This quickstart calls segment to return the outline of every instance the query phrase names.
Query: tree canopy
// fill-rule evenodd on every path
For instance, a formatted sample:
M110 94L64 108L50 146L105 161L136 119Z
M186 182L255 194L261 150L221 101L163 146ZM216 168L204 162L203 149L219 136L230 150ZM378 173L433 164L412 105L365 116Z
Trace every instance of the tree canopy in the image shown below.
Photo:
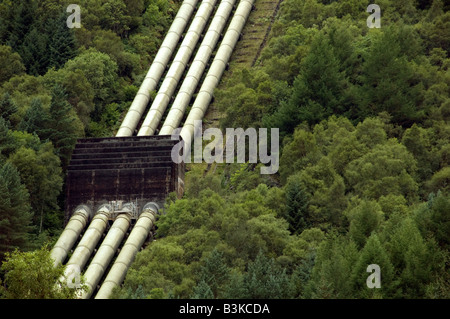
M280 132L279 172L261 176L258 163L187 164L184 194L180 200L170 193L156 223L154 240L138 253L121 287L114 291L115 298L449 298L450 152L450 4L441 0L377 0L382 9L380 29L367 27L366 1L283 0L273 21L268 16L250 23L270 30L253 66L242 66L235 55L214 95L213 108L221 114L206 114L205 123L226 128L278 128ZM178 0L81 0L77 3L83 8L81 28L66 28L68 0L0 0L0 224L1 298L73 298L73 291L53 289L64 268L51 268L46 244L56 241L63 227L64 178L77 138L113 136L132 101L182 1ZM380 266L382 288L367 287L368 265ZM34 283L42 280L41 291Z

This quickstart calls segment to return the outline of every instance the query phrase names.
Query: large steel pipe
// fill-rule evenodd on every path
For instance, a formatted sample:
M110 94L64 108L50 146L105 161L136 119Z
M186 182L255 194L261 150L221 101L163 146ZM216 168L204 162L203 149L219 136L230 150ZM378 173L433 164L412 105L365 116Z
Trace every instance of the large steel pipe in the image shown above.
M111 205L102 205L97 211L96 215L94 216L92 220L79 243L73 253L68 262L67 261L66 274L70 272L73 268L74 269L82 270L86 264L89 258L92 254L96 246L103 234L108 224L108 217L111 212Z
M211 66L194 103L190 112L180 133L181 136L185 142L186 149L188 150L194 136L194 121L198 120L202 120L211 101L214 91L218 84L221 78L245 24L252 9L254 0L241 0L219 48Z
M137 253L140 249L147 238L154 224L159 209L157 204L153 203L147 203L144 207L142 212L139 217L120 253L114 263L99 290L95 298L96 299L108 299L114 288L120 285L123 281L127 272Z
M117 217L90 264L84 275L85 283L89 289L81 295L81 298L86 299L90 298L103 275L115 254L125 235L130 225L131 220L129 214L119 214Z
M180 79L203 31L205 27L216 2L216 0L203 0L190 26L165 78L137 135L140 136L148 136L153 135L159 124L162 117L171 98L174 93Z
M75 243L91 217L92 212L91 212L90 208L84 205L79 205L76 209L59 238L51 252L51 257L53 258L55 267L59 264L63 263L68 254L68 253Z
M198 51L184 80L162 127L158 135L171 135L174 129L178 127L183 119L184 113L191 100L197 86L205 70L207 64L225 26L236 0L222 0L222 1L216 12L212 21Z
M182 34L194 10L198 0L184 0L165 38L150 67L145 78L142 83L116 135L117 137L132 136L149 102L151 93L156 87L170 59L174 52Z

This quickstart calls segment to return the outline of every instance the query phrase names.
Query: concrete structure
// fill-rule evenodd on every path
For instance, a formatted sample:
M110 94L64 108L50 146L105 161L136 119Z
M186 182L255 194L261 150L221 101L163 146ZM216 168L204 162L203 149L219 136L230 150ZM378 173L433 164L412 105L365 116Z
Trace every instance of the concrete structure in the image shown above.
M179 141L171 140L171 136L155 136L147 137L109 138L81 139L77 143L67 170L65 220L68 221L75 208L82 202L94 212L102 204L112 201L137 202L138 206L142 207L148 202L153 201L162 206L168 193L176 192L180 198L184 191L184 163L177 164L172 161L171 150Z

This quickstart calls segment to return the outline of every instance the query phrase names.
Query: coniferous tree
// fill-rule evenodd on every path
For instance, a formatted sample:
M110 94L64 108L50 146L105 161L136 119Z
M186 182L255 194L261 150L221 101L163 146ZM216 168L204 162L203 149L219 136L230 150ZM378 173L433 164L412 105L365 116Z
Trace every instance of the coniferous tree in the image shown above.
M311 274L315 264L316 251L312 251L308 253L306 258L301 260L296 269L294 270L292 276L294 286L295 284L296 293L295 298L300 298L304 297L305 289L311 277Z
M424 225L422 232L428 235L432 235L443 249L448 249L450 246L450 239L448 235L450 232L450 210L447 208L450 207L450 198L449 194L438 192L433 198L429 200L428 206L428 210L425 215L425 219L428 219L428 227ZM423 235L424 239L427 236Z
M419 86L412 67L408 59L408 52L404 52L407 45L402 46L401 35L404 30L398 31L399 26L392 26L384 30L382 34L375 38L368 51L364 56L365 60L362 66L362 74L359 79L363 83L360 87L359 118L363 119L369 116L374 116L381 112L385 111L392 115L392 122L405 126L421 118L418 107L420 84Z
M48 68L49 62L49 58L47 50L49 44L48 35L42 32L39 26L34 26L31 31L26 34L22 45L19 49L19 52L22 58L28 74L36 76L45 74Z
M314 266L310 274L310 280L306 283L303 289L303 297L308 298L320 299L339 298L350 298L354 296L354 291L352 283L349 279L352 274L352 268L358 259L359 255L356 245L352 240L332 234L328 240L322 242L318 248L316 257L314 261Z
M49 117L47 111L43 107L41 99L35 97L31 102L30 107L26 111L24 116L19 124L18 129L29 133L38 135L42 140L48 139L49 134L47 128Z
M19 148L15 153L10 155L9 161L15 165L21 177L22 182L27 188L30 194L30 201L35 216L34 220L34 224L39 226L39 234L43 229L43 223L46 222L47 230L58 227L50 222L48 218L52 212L59 210L57 200L62 188L62 173L60 165L60 160L54 153L54 149L51 143L48 142L43 144L38 145L37 150L24 147Z
M367 241L354 267L351 279L354 288L353 292L355 296L362 298L392 298L397 296L398 279L395 276L394 268L386 251L376 234L372 234ZM369 288L367 285L367 280L370 274L367 270L368 266L373 264L380 266L380 272L381 278L380 282L381 288Z
M380 225L383 219L383 213L379 205L374 201L364 201L356 207L349 213L350 223L349 233L351 237L360 248L364 247L366 241L370 236Z
M400 286L405 297L413 298L418 297L424 297L425 293L426 283L430 282L432 278L432 273L436 265L440 264L440 255L433 246L431 242L426 242L422 236L416 224L412 218L406 217L401 223L392 236L390 240L387 244L388 250L390 254L392 262L400 279Z
M7 91L2 97L0 100L0 117L2 117L6 120L8 124L12 124L10 122L10 118L12 114L16 113L18 109L16 105Z
M213 250L208 258L206 258L204 265L201 269L200 276L201 282L205 283L210 289L214 297L217 297L222 287L229 277L229 270L223 258L223 254L216 249Z
M45 29L47 34L49 34L48 49L47 48L48 60L48 64L47 68L53 67L56 69L62 68L67 61L75 56L75 41L73 29L68 28L66 25L66 18L67 18L65 14L61 14L61 15L52 19L46 24Z
M63 87L59 85L55 85L52 91L52 98L49 112L48 135L49 140L52 142L59 157L60 157L63 169L68 165L72 151L75 145L77 138L82 134L82 124L67 100L67 96Z
M11 6L9 14L11 20L5 34L5 43L12 47L15 52L19 53L28 74L35 75L43 75L47 69L48 64L47 53L48 35L43 32L42 26L42 22L37 14L38 10L38 2L33 0L24 0L15 5Z
M287 132L291 133L297 125L303 121L307 121L310 124L315 124L333 114L342 114L344 110L342 104L342 96L344 85L344 78L339 66L338 60L334 55L333 49L327 37L320 33L311 46L310 53L303 59L300 73L294 82L292 95L289 101L281 103L279 109L273 115L266 118L264 123L270 127L279 127L281 132Z
M214 299L214 295L209 285L203 280L202 279L198 285L194 287L193 292L192 299Z
M45 4L41 4L37 1L31 0L20 1L17 5L9 6L5 14L9 19L0 30L0 36L6 44L12 47L15 52L19 53L28 74L35 75L44 75L50 67L61 68L67 60L74 57L75 49L73 30L66 27L66 20L67 16L65 12L56 15L56 12L61 12L61 9L57 10L50 10L42 16L40 12Z
M247 292L243 282L244 278L244 275L236 271L231 271L230 275L229 280L225 286L224 288L224 292L222 297L226 299L238 299L247 298Z
M0 201L0 260L3 259L4 253L12 250L16 248L26 248L29 242L29 234L31 230L31 220L32 216L30 212L29 194L25 186L21 184L19 173L11 163L7 163L0 166L0 191L2 195Z
M12 47L14 51L21 53L21 47L26 35L30 32L36 21L37 1L31 0L24 0L9 6L7 12L5 12L6 17L2 22L2 28L1 35L3 42Z
M0 65L2 66L0 70L0 84L1 84L8 80L12 77L16 75L22 75L25 71L25 67L22 62L22 60L20 56L17 52L13 52L12 47L5 45L0 45Z
M309 195L305 190L301 182L300 178L296 175L289 177L286 187L286 205L287 211L286 218L289 224L289 229L292 234L297 234L302 232L306 228L311 225L310 220L308 209L308 202Z
M402 144L407 147L408 151L412 153L417 161L418 173L421 181L429 180L431 176L439 167L439 163L440 159L432 150L432 143L431 143L434 138L432 130L428 130L418 126L415 124L410 128L406 129L403 135L402 140Z
M255 299L265 299L269 298L274 299L282 299L291 298L293 293L293 287L285 270L276 265L274 260L266 257L261 250L254 261L249 264L247 273L244 275L243 282L246 292L246 298Z
M4 117L0 117L0 161L2 157L7 158L11 152L13 152L16 147L16 145L14 137L12 136L12 132L10 131L8 123L2 118Z

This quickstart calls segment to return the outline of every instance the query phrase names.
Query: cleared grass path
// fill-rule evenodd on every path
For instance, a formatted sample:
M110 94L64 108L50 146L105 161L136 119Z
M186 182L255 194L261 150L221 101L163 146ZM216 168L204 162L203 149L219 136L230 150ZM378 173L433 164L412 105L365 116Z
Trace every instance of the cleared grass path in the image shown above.
M222 88L227 77L231 75L234 70L244 67L250 68L254 66L267 42L271 28L279 9L280 5L283 0L255 0L254 10L251 13L242 33L242 37L238 43L231 57L229 70L224 73L221 82L218 87ZM219 127L219 121L222 115L213 102L209 107L204 119L204 128L213 127Z

